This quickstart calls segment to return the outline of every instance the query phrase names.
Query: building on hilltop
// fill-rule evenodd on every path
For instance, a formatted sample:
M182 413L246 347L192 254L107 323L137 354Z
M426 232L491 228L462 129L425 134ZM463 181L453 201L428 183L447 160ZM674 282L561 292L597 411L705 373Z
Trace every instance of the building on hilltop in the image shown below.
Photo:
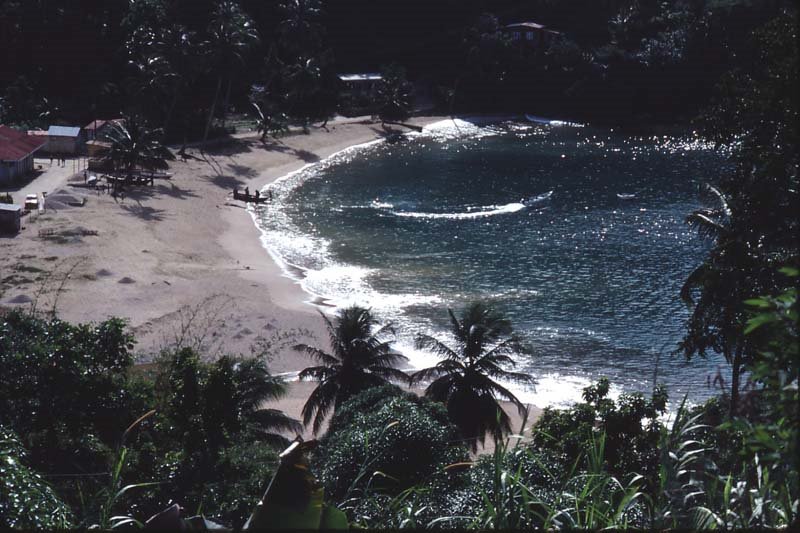
M0 124L0 185L12 184L33 171L34 165L34 154L41 149L47 143L47 139L41 136L32 136Z
M546 50L552 41L556 38L563 35L560 31L553 30L535 22L528 21L508 24L502 28L502 32L507 35L513 41L517 42L521 45L537 50Z
M378 73L341 73L338 77L342 85L342 111L345 116L354 116L362 114L371 114L374 110L374 102L378 84L382 79L382 75Z

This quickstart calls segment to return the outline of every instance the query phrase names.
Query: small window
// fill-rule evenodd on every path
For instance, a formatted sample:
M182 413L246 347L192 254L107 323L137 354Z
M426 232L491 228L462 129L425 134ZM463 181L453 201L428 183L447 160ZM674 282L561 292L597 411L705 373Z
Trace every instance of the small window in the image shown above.
M534 32L531 31L527 31L525 36L526 40L530 41L534 40Z
M517 31L516 31L512 33L512 40L520 40L521 38L521 33Z

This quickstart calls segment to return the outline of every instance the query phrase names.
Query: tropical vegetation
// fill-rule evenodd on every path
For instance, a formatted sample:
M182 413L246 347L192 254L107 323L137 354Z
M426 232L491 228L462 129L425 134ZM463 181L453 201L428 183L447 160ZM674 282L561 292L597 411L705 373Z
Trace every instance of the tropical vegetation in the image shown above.
M523 417L527 417L527 408L511 391L496 380L502 380L513 383L532 385L534 381L530 375L510 371L503 368L516 366L513 357L523 351L519 341L513 334L510 322L495 310L479 302L467 305L459 318L449 309L450 332L455 339L453 348L429 335L418 335L416 346L434 353L444 359L433 367L421 370L413 374L412 381L418 383L430 382L425 390L425 396L445 405L450 416L467 445L475 452L479 441L483 444L486 434L490 433L495 441L499 441L511 431L510 419L497 400L504 400L512 403Z
M511 369L525 348L501 313L485 303L468 304L460 315L448 309L449 337L418 336L418 346L440 356L438 364L408 376L398 367L406 360L392 348L393 330L364 307L352 306L324 319L329 338L319 345L294 345L315 362L298 376L317 383L297 422L273 407L287 388L268 368L269 352L254 358L216 357L179 345L165 349L155 362L134 366L135 339L122 320L113 318L97 324L70 324L38 308L0 312L0 528L139 527L153 515L152 526L209 528L214 521L234 529L282 526L397 528L483 528L796 529L800 526L800 352L798 346L798 199L797 10L793 2L728 0L595 0L350 2L218 0L114 0L96 3L0 1L0 122L29 127L118 116L132 117L111 128L109 160L127 174L165 165L163 142L198 140L231 132L230 115L243 113L266 137L325 121L342 108L336 72L385 70L373 108L383 121L406 120L414 98L441 111L538 112L624 126L658 123L686 126L693 116L698 134L729 149L734 170L702 188L707 203L687 214L687 223L710 242L708 254L688 275L681 295L691 311L677 357L720 357L732 367L732 382L706 404L692 405L656 384L651 392L611 395L610 382L601 378L584 389L582 400L565 409L546 409L535 423L527 424L527 409L505 383L533 384L533 378ZM531 19L562 31L547 47L525 48L503 29L507 22ZM499 402L508 400L526 422L515 428ZM288 443L309 424L320 440ZM423 398L395 387L410 381L426 387Z
M398 363L406 361L406 357L392 349L386 337L394 333L392 325L385 325L374 331L377 321L368 309L357 306L352 306L339 311L334 322L322 315L328 331L331 353L306 344L296 344L294 349L304 353L323 364L304 369L297 377L301 380L311 379L319 383L310 395L302 410L303 422L307 425L313 418L313 433L318 433L326 416L356 394L366 389L393 381L408 382L408 376L397 368Z

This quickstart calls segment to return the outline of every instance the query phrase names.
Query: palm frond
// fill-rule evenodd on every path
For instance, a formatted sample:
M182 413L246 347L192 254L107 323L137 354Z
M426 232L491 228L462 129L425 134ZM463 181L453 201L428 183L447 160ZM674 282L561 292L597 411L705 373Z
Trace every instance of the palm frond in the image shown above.
M288 416L282 411L275 409L260 409L248 415L248 420L262 429L269 432L280 431L290 432L298 434L302 433L303 427L301 423L297 420Z
M721 210L725 216L729 217L732 215L732 211L729 206L726 196L718 189L712 185L706 182L704 189L712 194L719 204Z
M298 374L298 379L302 381L308 380L309 378L318 381L323 381L331 378L336 375L336 370L330 367L324 366L319 366L315 367L307 367Z
M699 210L687 215L686 222L692 229L696 230L701 237L717 239L726 235L727 231L726 227L713 219L712 214L706 210Z
M340 360L334 356L329 354L318 348L306 344L300 343L292 347L293 350L304 353L328 366L335 366L340 364Z
M407 374L399 369L388 367L377 367L369 369L371 373L385 380L392 380L411 385L411 377Z
M697 288L702 286L709 272L710 267L707 263L703 263L692 271L682 285L680 292L680 299L688 306L694 305L694 300L692 296L692 291Z
M418 349L422 349L430 351L441 357L449 359L461 359L460 355L441 341L427 334L419 334L415 340L415 347Z
M328 380L319 384L312 392L309 396L302 410L303 423L306 427L314 418L313 427L313 433L317 434L325 418L333 406L336 399L337 390L334 384Z

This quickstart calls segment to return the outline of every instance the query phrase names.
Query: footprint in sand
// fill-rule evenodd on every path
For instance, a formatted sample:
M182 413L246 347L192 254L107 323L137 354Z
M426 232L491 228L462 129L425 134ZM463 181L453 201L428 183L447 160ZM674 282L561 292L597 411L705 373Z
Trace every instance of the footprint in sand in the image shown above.
M98 277L106 277L111 276L114 274L112 272L106 269L101 269L97 271L95 275Z
M28 295L24 294L21 294L8 301L10 302L9 303L15 304L19 304L30 303L33 301Z
M129 284L136 283L136 281L135 280L127 276L122 278L118 281L118 283L123 284Z

